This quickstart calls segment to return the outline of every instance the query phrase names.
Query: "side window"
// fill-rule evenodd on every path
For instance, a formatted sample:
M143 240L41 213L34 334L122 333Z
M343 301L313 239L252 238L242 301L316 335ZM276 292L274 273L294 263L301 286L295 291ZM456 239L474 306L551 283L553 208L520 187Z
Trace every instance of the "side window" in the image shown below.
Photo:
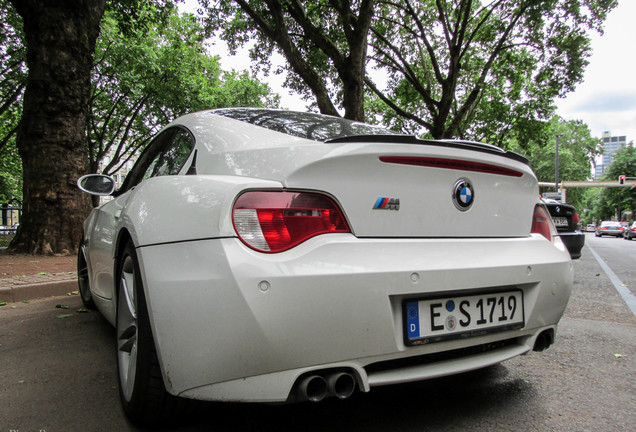
M174 175L179 172L187 159L194 146L194 137L186 130L178 127L174 127L163 132L152 140L144 150L127 176L125 181L120 191L122 193L138 184L142 181L151 177L167 175Z
M192 135L184 129L177 129L176 133L172 136L168 144L164 149L157 157L146 172L144 179L151 177L169 175L176 175L180 171L189 155L194 145L194 141Z

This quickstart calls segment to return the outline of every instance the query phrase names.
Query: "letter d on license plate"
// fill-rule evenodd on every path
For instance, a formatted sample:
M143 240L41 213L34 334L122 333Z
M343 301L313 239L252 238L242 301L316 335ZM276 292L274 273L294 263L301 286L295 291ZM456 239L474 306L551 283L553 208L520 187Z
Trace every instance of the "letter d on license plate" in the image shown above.
M420 345L450 339L474 336L491 332L522 328L525 323L523 301L523 292L519 290L475 295L415 300L408 300L404 302L403 307L405 330L405 340L407 345Z

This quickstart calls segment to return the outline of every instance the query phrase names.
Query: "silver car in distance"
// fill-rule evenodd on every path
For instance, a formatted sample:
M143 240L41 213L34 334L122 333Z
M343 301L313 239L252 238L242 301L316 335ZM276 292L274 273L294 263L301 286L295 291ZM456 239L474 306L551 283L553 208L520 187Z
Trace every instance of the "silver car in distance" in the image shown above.
M232 108L190 114L173 121L150 142L118 191L108 175L87 175L78 180L79 188L94 195L111 195L113 199L94 209L86 220L77 263L81 298L88 307L96 307L116 329L119 387L124 411L137 423L159 422L190 399L278 403L349 397L357 391L368 392L377 386L404 383L482 368L551 345L572 289L574 267L539 197L538 181L525 158L487 144L448 140L422 140L373 126L318 114L266 109Z

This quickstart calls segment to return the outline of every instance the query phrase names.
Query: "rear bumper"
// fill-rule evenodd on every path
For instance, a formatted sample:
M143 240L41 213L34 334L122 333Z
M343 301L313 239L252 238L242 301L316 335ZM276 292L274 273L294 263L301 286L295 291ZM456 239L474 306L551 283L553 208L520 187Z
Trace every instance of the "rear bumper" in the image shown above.
M295 383L303 375L329 370L345 369L353 374L360 389L367 391L373 386L424 379L484 367L531 350L537 335L547 329L555 329L569 298L573 277L571 259L561 242L550 243L538 236L519 239L417 239L411 240L361 239L345 234L318 236L285 253L267 255L250 250L234 238L207 240L143 247L138 250L154 335L165 384L169 392L196 399L268 402L288 401ZM444 294L463 295L496 288L517 288L524 292L525 328L414 347L405 347L402 305L404 299ZM505 340L511 342L486 352L478 350L455 358L417 364L402 363L409 359L492 344Z
M596 232L596 236L614 236L619 237L623 236L623 232L625 231L613 231L605 230L601 231L597 230Z
M559 233L559 236L562 240L568 250L570 254L572 259L576 259L580 258L582 249L585 243L585 234L581 232L574 232L572 233Z

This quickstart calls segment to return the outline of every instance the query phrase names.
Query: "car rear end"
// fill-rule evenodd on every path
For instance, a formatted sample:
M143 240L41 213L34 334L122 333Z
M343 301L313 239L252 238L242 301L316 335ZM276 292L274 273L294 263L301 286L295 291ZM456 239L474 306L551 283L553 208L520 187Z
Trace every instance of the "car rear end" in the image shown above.
M150 303L155 319L153 325L167 388L171 393L195 399L271 402L319 400L327 396L348 397L352 388L368 391L373 387L441 376L491 365L534 349L543 350L554 341L557 325L568 301L573 281L572 262L542 203L538 202L537 180L524 159L484 144L367 138L306 146L301 142L275 149L256 143L250 151L226 152L210 165L227 176L239 165L245 184L233 188L219 204L229 209L219 222L220 235L140 248L146 286L152 287ZM266 182L248 181L254 161L271 161L276 151L284 161L274 169L269 166L261 168L270 176ZM189 203L198 201L196 190L189 189ZM175 316L176 309L189 311L185 316ZM179 298L174 297L174 286L179 286ZM199 182L216 180L202 176Z
M572 205L552 200L543 200L550 214L559 236L566 246L573 260L580 258L582 249L584 245L585 239L584 233L580 231L580 219L576 210Z
M605 235L618 237L622 236L625 229L620 222L608 221L603 221L599 227L597 228L596 235L601 237Z

